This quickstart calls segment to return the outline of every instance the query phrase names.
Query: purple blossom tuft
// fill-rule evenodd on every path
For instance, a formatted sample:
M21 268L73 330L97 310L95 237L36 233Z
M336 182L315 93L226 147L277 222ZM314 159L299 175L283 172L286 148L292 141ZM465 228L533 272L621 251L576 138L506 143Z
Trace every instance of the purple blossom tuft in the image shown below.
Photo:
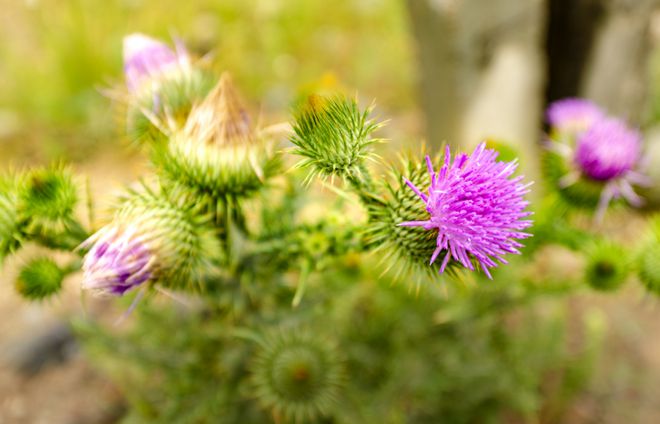
M595 121L605 117L605 113L596 105L588 100L577 98L567 98L552 103L548 108L546 112L547 121L554 128L562 131L577 132L583 131L590 127Z
M575 161L581 172L589 178L600 181L606 181L621 177L634 168L640 157L642 136L636 131L631 129L623 122L617 119L601 119L596 122L578 138L575 153Z
M112 295L121 296L127 291L148 281L153 276L153 266L155 259L134 228L130 228L125 231L121 231L115 226L104 228L87 241L85 245L93 244L83 261L83 278L82 287L102 295Z
M500 162L495 160L499 152L485 148L485 143L480 143L470 156L464 153L459 154L452 163L449 146L446 150L444 164L437 174L428 155L426 160L431 180L427 195L409 181L405 181L426 204L426 209L430 215L427 221L412 221L398 224L404 226L418 226L428 230L438 230L437 247L430 259L430 263L434 263L442 251L446 252L439 272L444 271L451 257L467 268L474 270L472 259L476 259L483 271L491 278L489 268L497 266L496 260L502 263L506 263L503 255L510 253L519 254L520 243L515 240L531 236L521 231L531 226L531 221L522 219L530 215L525 209L528 203L524 198L530 184L521 184L522 176L510 178L517 168L517 162Z
M187 53L181 44L177 44L177 51L172 50L164 43L150 37L140 34L132 34L125 37L123 43L124 69L127 87L130 92L135 92L145 83L170 71L187 64L189 60Z

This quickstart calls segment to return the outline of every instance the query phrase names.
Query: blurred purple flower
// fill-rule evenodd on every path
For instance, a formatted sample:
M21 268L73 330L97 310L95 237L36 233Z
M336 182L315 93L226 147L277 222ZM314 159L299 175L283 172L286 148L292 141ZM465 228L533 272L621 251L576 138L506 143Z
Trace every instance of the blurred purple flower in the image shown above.
M552 103L548 108L546 112L547 122L554 128L560 131L565 131L577 133L581 132L589 128L595 121L605 117L605 113L596 105L588 100L579 98L566 98Z
M607 181L621 177L632 170L638 162L641 152L641 134L637 131L630 129L623 121L616 119L603 119L596 122L577 139L575 155L575 161L583 174L592 179L600 181Z
M124 68L126 82L129 92L135 92L145 83L156 80L165 73L187 66L189 63L189 57L182 43L177 42L176 51L167 46L165 43L139 33L135 33L124 37L123 44Z
M452 163L449 146L446 150L444 164L437 174L428 155L426 160L431 182L427 195L409 181L405 181L425 203L427 211L430 215L428 220L404 222L398 225L422 227L427 230L438 230L437 247L430 259L430 263L434 263L441 252L446 251L439 272L443 272L451 258L460 262L464 267L474 270L472 259L475 259L487 276L491 278L489 268L497 266L496 260L502 263L507 263L503 256L508 253L520 254L518 248L523 246L516 239L523 239L531 235L521 231L531 226L531 221L522 219L532 214L524 210L529 203L523 199L531 183L521 184L522 176L510 178L517 168L517 162L500 162L495 160L499 152L485 148L485 143L480 143L470 156L461 152Z
M123 231L114 226L110 226L102 229L85 242L83 246L93 245L84 258L82 287L102 295L112 295L121 296L127 291L148 281L153 275L153 266L155 262L155 258L139 235L138 230L133 227Z

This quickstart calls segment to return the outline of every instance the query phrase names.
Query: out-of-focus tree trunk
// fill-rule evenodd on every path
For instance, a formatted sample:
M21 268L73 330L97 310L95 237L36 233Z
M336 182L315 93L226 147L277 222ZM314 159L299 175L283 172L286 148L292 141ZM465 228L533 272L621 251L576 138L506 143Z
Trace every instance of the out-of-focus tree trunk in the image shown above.
M567 96L582 96L592 98L611 112L639 122L645 110L648 87L646 72L650 49L649 29L651 17L660 0L407 0L412 29L417 40L421 101L425 112L429 142L436 146L447 140L456 145L472 145L487 137L505 140L515 145L526 155L532 153L539 139L543 110L548 101Z

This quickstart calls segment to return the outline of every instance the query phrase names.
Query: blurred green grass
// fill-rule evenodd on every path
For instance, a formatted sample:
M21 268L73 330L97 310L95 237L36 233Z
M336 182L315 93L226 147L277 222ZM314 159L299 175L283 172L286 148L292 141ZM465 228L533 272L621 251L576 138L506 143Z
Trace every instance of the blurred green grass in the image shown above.
M124 34L142 32L169 40L174 36L180 36L197 56L211 53L214 68L232 72L248 98L268 113L274 111L285 112L298 96L311 90L342 88L350 92L359 91L364 99L376 98L385 109L410 109L413 105L414 63L404 1L396 0L338 0L331 3L302 0L202 0L183 2L171 0L0 0L0 104L0 160L19 157L43 161L58 157L74 160L86 157L90 150L113 145L112 138L121 135L110 102L99 93L99 89L122 83L121 41Z

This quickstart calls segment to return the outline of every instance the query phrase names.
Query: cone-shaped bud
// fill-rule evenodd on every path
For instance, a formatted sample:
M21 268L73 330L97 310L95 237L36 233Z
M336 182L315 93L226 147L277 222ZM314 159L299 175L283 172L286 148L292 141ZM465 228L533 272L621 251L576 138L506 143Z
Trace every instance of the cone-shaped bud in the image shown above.
M24 177L19 190L19 212L27 224L27 231L32 234L38 234L55 235L60 234L71 225L74 209L78 201L77 188L72 175L68 169L57 166L46 168L40 168L32 170Z
M444 255L439 271L443 272L450 260L457 261L470 270L475 269L475 262L490 279L489 269L497 266L497 262L507 263L503 256L510 253L518 254L521 244L517 241L531 235L522 231L531 226L531 221L524 219L531 214L525 210L528 204L524 197L530 184L522 184L522 176L512 177L518 163L496 161L498 152L485 148L485 143L481 143L470 155L463 153L457 155L452 162L449 147L447 147L443 165L436 172L430 157L426 157L427 166L430 183L425 191L411 181L407 181L408 186L421 200L423 207L418 206L426 215L424 219L400 222L401 226L420 227L435 234L437 246L429 260L432 265L440 255Z
M276 332L267 337L253 365L253 380L257 397L262 406L281 419L298 422L313 420L330 413L335 405L343 383L343 375L342 364L334 347L319 336L297 330Z
M587 252L587 261L585 269L585 280L593 289L603 291L612 291L617 289L624 283L629 271L626 253L622 247L610 242L596 242Z
M32 300L42 300L51 296L60 291L65 274L63 270L51 259L46 257L34 258L22 267L15 284L16 289L25 299Z
M20 246L23 239L23 226L18 214L18 203L19 205L18 193L15 179L10 177L0 177L0 266L5 257L17 250Z
M199 193L218 198L239 198L249 196L263 186L265 179L273 174L277 166L278 161L270 141L260 136L253 126L249 116L229 75L225 72L219 82L202 103L194 107L183 129L177 132L171 137L167 151L162 157L162 165L168 177Z
M180 288L199 283L205 274L212 270L212 263L220 251L214 232L205 219L195 213L195 208L182 203L178 204L162 195L147 191L143 193L133 193L124 203L112 222L101 229L82 245L90 248L83 261L83 288L102 295L122 295L130 289L147 284L157 283L174 288Z
M298 166L309 168L312 175L329 176L335 175L345 178L354 178L362 172L365 160L371 152L371 145L379 140L370 137L372 133L382 125L368 118L372 108L361 111L356 100L339 96L326 98L314 95L309 97L307 101L296 114L293 126L294 134L291 138L291 142L296 146L294 153L304 157Z

